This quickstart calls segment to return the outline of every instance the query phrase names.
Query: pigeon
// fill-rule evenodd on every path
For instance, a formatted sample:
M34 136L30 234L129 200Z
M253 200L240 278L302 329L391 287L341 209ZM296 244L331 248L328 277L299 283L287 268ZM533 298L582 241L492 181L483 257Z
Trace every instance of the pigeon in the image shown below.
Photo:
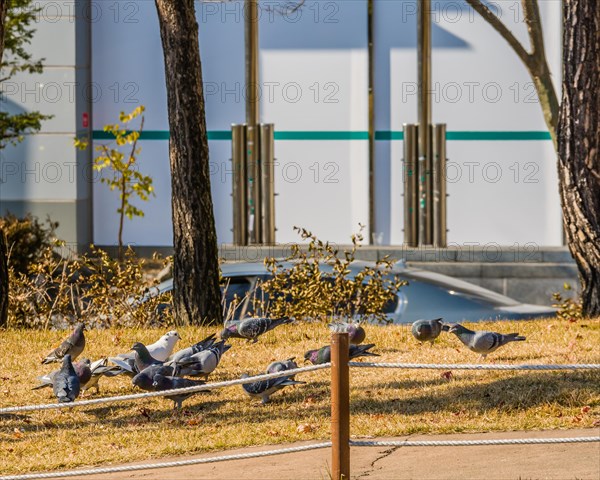
M305 361L309 361L315 365L327 363L331 362L331 348L329 345L318 349L310 350L305 353ZM363 356L379 356L378 354L367 351L376 345L374 344L366 344L364 345L349 345L349 358L351 359Z
M95 388L97 394L99 391L99 381L102 376L112 377L122 373L120 367L110 366L107 365L107 358L103 358L91 363L90 368L91 374L91 378L86 382L81 384L81 389L83 393L92 388Z
M448 331L449 327L442 322L442 318L436 318L438 319L426 320L417 320L412 325L412 334L418 341L423 342L429 341L433 345L434 341L440 334L442 330Z
M261 398L263 405L269 401L271 395L287 386L294 385L303 384L307 382L295 381L292 377L282 377L267 380L259 381L252 383L242 384L244 391L252 398ZM243 374L241 378L249 378L248 374Z
M336 321L332 322L328 325L331 330L335 332L345 332L349 334L349 343L357 345L365 341L366 333L363 327L357 322Z
M274 373L287 370L299 368L298 367L297 363L294 361L296 357L292 357L288 359L283 361L276 361L271 363L267 368L266 373Z
M143 370L150 365L163 364L163 362L153 357L150 353L147 347L140 342L135 342L132 347L132 358L124 357L126 356L109 357L109 360L122 370L116 374L124 373L131 377L132 377Z
M53 391L58 400L59 403L72 402L76 399L80 392L80 382L76 372L73 366L70 354L64 355L61 368L54 377L53 382Z
M486 331L472 331L459 324L449 324L449 332L455 334L463 344L467 346L472 351L481 354L483 359L490 353L502 346L514 341L525 341L526 337L518 335L518 333L504 334Z
M215 338L215 334L211 334L211 335L191 346L181 350L170 356L166 361L171 361L176 363L182 360L183 358L188 357L200 352L209 348L214 344Z
M216 343L206 350L197 353L191 356L185 358L179 362L174 364L176 375L183 376L204 376L205 378L216 369L222 356L232 345L226 345L223 340L217 343Z
M156 374L153 379L153 383L152 385L156 391L184 388L206 384L204 381L196 381L174 376L167 376L160 374ZM182 402L191 396L200 392L186 392L165 397L174 401L174 409L180 410L182 406Z
M154 343L146 346L147 349L151 356L157 360L163 362L167 360L172 353L177 342L180 338L179 334L174 330L167 333ZM130 352L126 353L120 354L115 358L123 360L134 360L134 352ZM109 360L113 361L112 356Z
M134 352L134 358L135 372L138 373L142 371L149 366L158 364L162 365L164 362L152 356L147 347L139 342L133 343L132 349Z
M85 347L84 324L79 322L69 337L66 339L55 349L42 360L42 364L46 364L54 362L59 362L63 359L65 355L69 354L74 361L83 351Z
M259 336L281 325L293 322L291 318L284 317L276 319L265 318L261 317L251 317L240 321L239 323L230 323L224 328L220 334L220 337L224 340L230 337L239 338L244 338L250 340L256 343Z
M134 376L132 380L133 385L147 391L154 391L156 390L153 384L155 375L160 374L164 376L173 376L174 372L174 367L170 365L159 365L157 364L149 366L139 373Z
M73 367L78 378L81 386L85 385L91 380L92 374L90 367L91 363L89 359L85 358L77 362L73 363ZM45 375L37 377L40 382L40 384L32 388L32 390L35 390L47 387L53 387L55 377L60 371L60 369L51 372Z

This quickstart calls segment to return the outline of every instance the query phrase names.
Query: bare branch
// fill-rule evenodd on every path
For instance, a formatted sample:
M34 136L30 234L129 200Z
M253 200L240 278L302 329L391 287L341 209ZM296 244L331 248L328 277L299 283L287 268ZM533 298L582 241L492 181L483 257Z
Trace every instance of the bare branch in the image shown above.
M522 0L522 6L524 14L525 23L526 23L531 44L531 58L533 59L537 58L545 61L545 50L544 45L542 24L540 14L538 0Z
M527 51L498 17L485 5L479 0L466 0L467 3L480 15L506 40L526 66L529 67L530 55Z

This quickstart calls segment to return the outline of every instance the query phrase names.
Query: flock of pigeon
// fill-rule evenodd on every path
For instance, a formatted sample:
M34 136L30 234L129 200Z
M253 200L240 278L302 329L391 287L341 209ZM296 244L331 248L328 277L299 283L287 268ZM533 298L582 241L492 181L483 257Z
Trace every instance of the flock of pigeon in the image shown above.
M78 324L68 338L43 359L42 364L62 362L60 369L39 377L40 383L34 389L52 387L58 402L72 402L85 390L94 388L99 391L98 381L102 376L109 377L124 375L131 377L134 386L147 391L161 391L202 385L218 365L223 354L232 347L224 342L230 338L242 338L256 343L259 336L281 325L293 322L288 318L274 319L254 317L236 321L228 322L220 334L220 340L213 334L191 346L173 353L176 344L180 337L176 331L170 331L153 344L145 345L139 342L134 343L129 352L91 362L88 358L76 361L85 348L84 324ZM526 338L517 334L503 334L485 331L472 331L459 324L447 324L440 318L431 320L418 320L412 324L412 334L419 341L433 343L442 331L453 333L471 350L485 356L511 341L522 341ZM379 355L370 351L374 344L362 344L366 336L364 328L359 323L338 322L330 324L331 330L347 332L349 336L349 358ZM287 386L306 383L297 380L291 375L242 385L245 393L266 403L271 395ZM331 356L330 345L305 352L304 360L316 365L330 362ZM299 368L293 358L271 363L266 370L267 374ZM175 409L180 409L183 401L198 392L187 392L166 396L174 402ZM203 378L203 380L194 380L185 377Z

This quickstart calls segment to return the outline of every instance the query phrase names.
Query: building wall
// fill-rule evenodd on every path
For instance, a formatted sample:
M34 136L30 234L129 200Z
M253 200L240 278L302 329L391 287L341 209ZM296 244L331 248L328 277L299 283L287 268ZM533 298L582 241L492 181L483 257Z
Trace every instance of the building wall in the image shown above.
M366 0L334 1L308 1L297 12L282 11L287 2L260 2L261 121L275 124L277 241L283 243L298 240L291 227L300 225L329 240L345 244L360 223L368 225L367 21ZM451 244L560 245L562 240L555 160L551 141L543 139L548 133L526 70L501 37L461 1L433 0L433 120L448 124L448 239ZM146 140L141 141L140 170L154 177L157 196L142 206L147 216L126 223L125 241L141 246L171 246L168 132L163 57L154 3L149 1L116 2L92 2L90 11L93 130L99 132L104 124L116 121L120 111L129 111L141 104L146 105ZM416 5L413 1L375 1L376 203L376 226L384 244L403 243L402 123L417 122L416 69ZM211 178L219 243L232 241L230 141L226 137L231 124L244 122L244 3L234 2L196 2L209 134ZM93 178L93 242L102 245L114 245L117 237L117 195ZM560 61L560 0L541 1L548 56L559 87ZM54 197L81 198L72 185L34 185L20 181L21 197L6 194L6 198L39 199L50 207ZM493 3L518 38L527 44L527 33L520 14L520 2L511 0ZM66 52L72 47L64 30L55 35L40 27L36 44L50 37ZM65 141L43 158L67 158L73 154ZM41 157L35 136L21 148L29 148L28 159ZM70 128L76 130L77 112ZM50 80L50 69L43 75Z
M40 9L32 26L37 31L28 50L34 60L43 58L45 67L42 74L20 73L2 83L2 98L0 109L14 113L37 110L54 118L43 122L41 131L35 135L26 135L24 141L17 146L8 146L0 152L0 213L8 211L24 216L28 211L44 220L47 215L60 224L59 233L73 248L81 248L92 241L91 221L92 211L90 152L77 151L73 146L73 138L91 133L91 121L85 129L82 121L85 113L90 119L91 109L87 88L91 80L90 63L91 37L89 15L90 1L76 2L36 2Z

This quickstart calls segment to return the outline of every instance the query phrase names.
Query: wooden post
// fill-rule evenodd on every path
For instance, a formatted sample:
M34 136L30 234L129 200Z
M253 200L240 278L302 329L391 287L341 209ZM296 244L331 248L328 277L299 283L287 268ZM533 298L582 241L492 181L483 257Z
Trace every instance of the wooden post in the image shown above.
M332 424L332 480L350 480L350 447L349 396L349 339L347 333L333 333L331 344L331 384L332 406L331 414Z

